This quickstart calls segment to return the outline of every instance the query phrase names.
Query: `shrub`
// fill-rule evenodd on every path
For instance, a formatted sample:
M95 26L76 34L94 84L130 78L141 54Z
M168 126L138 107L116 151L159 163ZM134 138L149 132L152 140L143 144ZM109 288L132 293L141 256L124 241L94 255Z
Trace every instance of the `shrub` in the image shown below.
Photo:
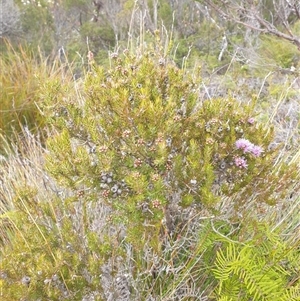
M132 56L127 53L121 57L115 54L113 67L108 72L96 66L86 79L85 84L84 100L79 102L72 97L61 99L53 110L60 113L53 115L52 121L61 133L48 140L48 146L51 153L47 158L47 169L62 184L76 191L84 191L87 198L102 199L115 211L114 217L129 226L133 234L133 239L143 236L155 238L160 230L162 217L166 219L167 232L172 232L174 220L171 216L176 208L196 206L199 210L203 208L216 209L220 199L225 196L230 197L236 214L241 214L250 197L255 200L257 206L262 203L274 204L285 195L289 182L295 175L295 168L284 163L274 167L277 151L268 149L272 138L272 131L256 123L252 105L242 105L231 98L202 101L198 98L198 78L179 69L158 53L151 52L138 56Z
M271 36L263 36L261 39L261 46L259 51L265 59L270 64L278 66L282 68L290 68L295 65L299 62L299 55L298 51L296 47L291 47L290 43L284 40L279 40Z
M87 23L84 23L80 30L80 35L85 42L88 36L89 46L92 51L96 53L102 49L109 49L114 47L115 41L115 37L113 29L107 25L103 25L101 26L97 24L93 23L85 22Z

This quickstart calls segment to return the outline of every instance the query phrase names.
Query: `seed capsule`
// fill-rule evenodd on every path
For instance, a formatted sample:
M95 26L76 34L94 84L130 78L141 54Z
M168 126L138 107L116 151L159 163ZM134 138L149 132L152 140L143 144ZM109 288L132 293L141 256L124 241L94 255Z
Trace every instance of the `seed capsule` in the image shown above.
M112 193L116 193L118 190L118 185L114 184L116 185L114 185L111 187L111 191Z
M27 285L25 286L29 286L30 282L31 282L31 278L28 276L24 276L21 280L22 284Z

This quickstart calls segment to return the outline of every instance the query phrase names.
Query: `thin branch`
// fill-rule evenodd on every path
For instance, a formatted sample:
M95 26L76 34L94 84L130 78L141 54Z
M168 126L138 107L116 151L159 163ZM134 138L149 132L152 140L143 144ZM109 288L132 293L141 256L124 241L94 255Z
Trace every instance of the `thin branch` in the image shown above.
M286 20L281 20L284 26L288 33L287 34L277 29L273 24L269 22L265 19L256 11L252 8L250 9L246 9L240 6L234 7L230 7L234 10L241 10L250 15L254 16L255 20L257 20L261 27L254 26L246 22L242 21L238 19L234 15L227 12L231 4L226 1L220 0L221 5L217 5L210 0L205 0L205 3L218 13L222 17L226 19L230 20L238 24L240 24L246 27L259 32L271 34L278 37L286 40L292 43L297 46L300 52L300 37L294 35L292 31L289 24ZM296 4L294 5L296 14L300 20L300 12ZM227 11L221 7L222 3L227 9ZM277 11L280 9L278 7Z

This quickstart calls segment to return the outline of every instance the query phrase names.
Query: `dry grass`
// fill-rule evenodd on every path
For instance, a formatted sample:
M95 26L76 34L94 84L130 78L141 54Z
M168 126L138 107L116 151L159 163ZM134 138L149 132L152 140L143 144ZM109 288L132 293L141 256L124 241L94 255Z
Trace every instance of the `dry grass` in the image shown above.
M12 213L15 209L15 201L17 197L18 190L26 187L34 190L37 192L36 197L41 201L46 199L50 200L57 195L62 195L67 192L58 186L46 173L43 168L44 160L44 154L45 150L39 137L32 134L27 128L23 128L21 135L16 133L13 138L15 142L11 144L5 136L1 135L0 138L3 151L0 164L1 168L0 181L0 210L2 226L0 229L2 238L6 237L6 225L11 231L11 221L8 213Z
M66 65L61 63L57 60L51 60L48 58L44 58L42 54L38 51L35 53L24 47L14 48L8 41L4 41L4 47L6 50L0 54L0 64L1 68L0 77L1 101L0 118L0 133L5 136L13 138L16 132L21 134L24 124L32 131L36 132L41 130L45 124L45 119L40 113L38 108L41 102L40 95L42 83L52 78L57 78L63 81L70 80L70 74L66 70Z

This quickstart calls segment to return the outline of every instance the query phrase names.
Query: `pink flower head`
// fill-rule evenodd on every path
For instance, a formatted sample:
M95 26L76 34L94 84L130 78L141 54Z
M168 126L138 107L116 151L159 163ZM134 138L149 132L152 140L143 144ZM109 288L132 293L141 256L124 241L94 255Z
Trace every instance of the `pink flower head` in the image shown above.
M238 139L235 144L237 149L241 149L242 150L244 154L249 153L256 157L259 157L263 151L263 148L259 146L255 145L248 140L241 138L243 139Z
M246 153L250 152L254 145L248 140L246 139L241 138L243 139L238 139L235 144L237 148L238 149L239 149L243 150L244 153Z
M259 146L255 145L253 145L253 146L250 150L250 152L254 155L252 156L258 157L262 154L263 150L263 148Z
M235 157L234 159L234 163L237 167L241 168L245 168L245 170L248 166L246 159L243 157Z

